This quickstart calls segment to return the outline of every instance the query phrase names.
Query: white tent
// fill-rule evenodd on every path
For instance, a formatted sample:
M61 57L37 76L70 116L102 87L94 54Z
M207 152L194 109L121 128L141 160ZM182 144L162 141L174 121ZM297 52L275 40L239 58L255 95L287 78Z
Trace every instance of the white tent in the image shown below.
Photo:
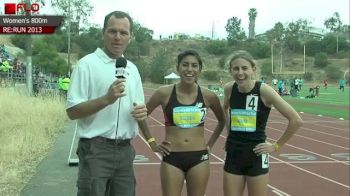
M179 79L180 77L176 74L173 72L168 75L163 78L165 79Z
M176 74L173 72L171 73L170 74L165 76L164 79L164 83L166 84L170 84L179 79L181 78Z

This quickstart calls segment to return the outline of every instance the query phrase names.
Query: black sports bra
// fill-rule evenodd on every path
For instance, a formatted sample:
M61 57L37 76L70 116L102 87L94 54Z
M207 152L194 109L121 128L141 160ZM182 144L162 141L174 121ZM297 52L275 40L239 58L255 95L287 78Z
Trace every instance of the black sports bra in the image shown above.
M165 122L165 126L177 126L183 128L191 128L199 126L204 126L204 120L207 114L207 110L200 87L198 85L198 90L197 97L194 103L193 103L189 105L182 104L177 100L176 91L176 87L174 84L174 87L170 97L168 103L165 108L164 113Z

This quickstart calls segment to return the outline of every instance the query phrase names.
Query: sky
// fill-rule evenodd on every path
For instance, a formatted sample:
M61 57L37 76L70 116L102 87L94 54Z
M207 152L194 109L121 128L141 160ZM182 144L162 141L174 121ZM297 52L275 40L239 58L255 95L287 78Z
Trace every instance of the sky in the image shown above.
M344 24L349 24L349 0L214 0L216 1L208 0L89 0L94 9L92 15L89 19L89 22L101 26L103 25L104 16L110 12L116 10L124 11L130 14L132 18L142 25L154 31L154 39L160 38L159 35L166 37L175 33L184 33L192 36L198 34L210 37L214 34L214 38L226 38L227 34L225 29L228 19L234 16L242 20L241 25L248 35L249 18L248 13L250 8L256 8L257 14L255 30L256 34L263 33L273 27L275 23L280 22L284 24L295 21L301 18L306 19L311 22L311 26L325 28L323 24L325 20L333 16L334 12L340 13L340 18ZM3 2L16 2L16 0L0 0Z

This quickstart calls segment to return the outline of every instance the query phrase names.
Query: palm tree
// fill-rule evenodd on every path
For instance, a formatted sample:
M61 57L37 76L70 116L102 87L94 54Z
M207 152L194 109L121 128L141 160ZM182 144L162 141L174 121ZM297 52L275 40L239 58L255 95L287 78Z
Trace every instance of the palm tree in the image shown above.
M338 45L339 33L342 27L342 21L340 19L339 13L337 12L335 12L331 18L327 19L324 23L327 29L331 30L336 36L336 53L338 54L339 47Z
M251 39L255 39L255 21L257 14L257 10L255 8L251 8L249 11L248 16L249 14L249 37L247 38Z

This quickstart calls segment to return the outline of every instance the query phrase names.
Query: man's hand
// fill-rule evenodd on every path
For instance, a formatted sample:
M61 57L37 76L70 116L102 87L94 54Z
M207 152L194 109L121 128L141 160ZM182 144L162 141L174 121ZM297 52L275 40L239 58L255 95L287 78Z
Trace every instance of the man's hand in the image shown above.
M138 105L135 103L133 103L133 111L131 113L133 117L134 117L136 121L141 121L146 119L147 117L147 109L145 105Z
M125 79L117 79L116 81L112 83L105 97L107 100L109 104L113 104L117 99L126 95L125 92Z

